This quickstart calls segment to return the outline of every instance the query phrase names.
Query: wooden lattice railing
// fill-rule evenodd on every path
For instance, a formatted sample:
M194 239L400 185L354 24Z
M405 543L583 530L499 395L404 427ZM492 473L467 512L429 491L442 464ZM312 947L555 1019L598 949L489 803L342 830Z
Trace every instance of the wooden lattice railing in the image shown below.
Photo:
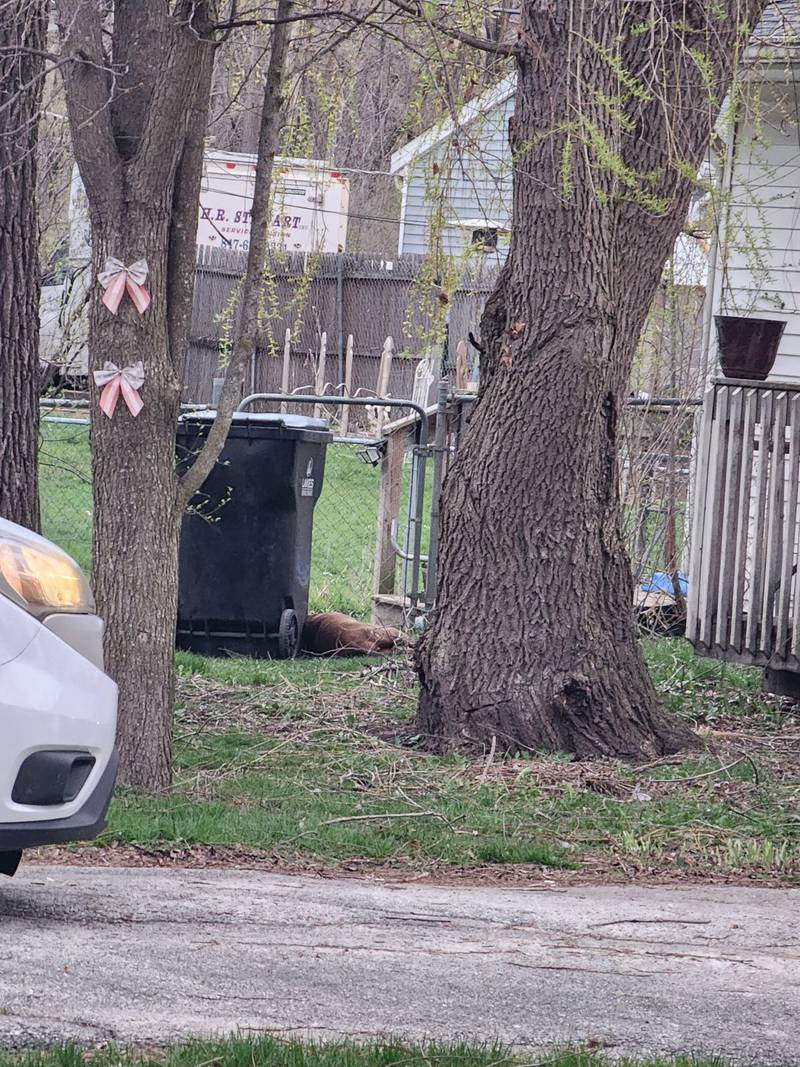
M757 383L724 379L716 381L705 399L697 457L693 509L687 636L701 654L777 669L800 671L800 596L798 592L798 531L800 527L798 484L800 477L800 385L785 383Z

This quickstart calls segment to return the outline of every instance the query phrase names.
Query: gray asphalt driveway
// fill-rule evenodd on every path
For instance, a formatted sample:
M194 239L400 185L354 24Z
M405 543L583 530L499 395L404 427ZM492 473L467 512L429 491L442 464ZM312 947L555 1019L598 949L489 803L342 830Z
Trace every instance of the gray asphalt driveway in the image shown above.
M45 867L26 867L14 881L0 883L0 1044L32 1045L70 1038L87 1041L154 1042L235 1030L269 1030L316 1036L393 1034L405 1038L503 1040L528 1048L596 1039L617 1053L722 1052L739 1064L800 1065L800 891L721 888L663 889L613 887L558 890L451 888L328 880L247 872Z

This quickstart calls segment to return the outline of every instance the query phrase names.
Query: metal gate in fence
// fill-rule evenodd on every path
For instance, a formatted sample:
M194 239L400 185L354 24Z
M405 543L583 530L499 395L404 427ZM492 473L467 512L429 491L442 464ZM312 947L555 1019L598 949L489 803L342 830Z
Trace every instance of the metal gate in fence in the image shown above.
M311 413L318 404L331 420L335 439L329 447L323 491L315 511L310 600L310 611L341 611L352 616L412 625L435 604L441 482L457 450L476 395L451 393L447 382L439 383L437 404L425 407L408 400L309 395L255 394L242 403L278 411L292 408ZM654 573L678 580L687 542L686 518L694 402L634 403L626 408L627 429L622 444L622 493L632 561L639 591L649 598L657 594L644 593ZM40 466L43 532L70 552L87 571L91 565L92 494L88 418L81 417L88 402L50 401L43 418ZM371 411L365 430L342 417L347 410Z

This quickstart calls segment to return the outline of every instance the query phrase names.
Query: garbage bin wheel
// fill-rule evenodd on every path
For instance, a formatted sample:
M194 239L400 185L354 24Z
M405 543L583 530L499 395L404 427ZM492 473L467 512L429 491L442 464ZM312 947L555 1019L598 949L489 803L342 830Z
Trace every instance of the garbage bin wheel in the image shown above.
M278 630L278 659L293 659L297 655L299 644L299 626L297 616L293 609L285 609L281 615Z

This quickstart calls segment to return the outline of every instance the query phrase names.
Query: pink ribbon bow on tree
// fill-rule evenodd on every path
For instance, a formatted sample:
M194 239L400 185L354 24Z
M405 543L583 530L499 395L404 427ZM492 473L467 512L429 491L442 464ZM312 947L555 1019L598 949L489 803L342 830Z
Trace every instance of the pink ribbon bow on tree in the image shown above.
M107 257L103 270L98 275L98 280L105 291L102 302L113 314L117 313L124 294L127 291L139 314L143 314L151 302L151 297L144 285L148 272L148 266L145 259L138 260L127 267L119 260L113 257Z
M106 362L102 370L93 371L93 375L96 385L102 388L99 405L101 409L109 418L113 417L120 391L132 416L136 418L142 409L143 402L138 392L144 381L143 363L140 361L121 370L113 362Z

